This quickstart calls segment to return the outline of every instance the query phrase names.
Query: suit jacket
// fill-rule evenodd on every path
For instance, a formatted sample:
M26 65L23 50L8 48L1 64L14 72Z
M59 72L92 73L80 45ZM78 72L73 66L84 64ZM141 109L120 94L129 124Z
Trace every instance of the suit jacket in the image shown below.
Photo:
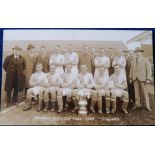
M37 55L34 65L34 73L35 71L36 65L37 63L41 63L43 66L43 72L47 73L48 71L49 73L49 56L45 55L45 56L43 59L40 54L38 57Z
M151 75L152 75L151 71L151 67L150 63L146 58L142 56L142 57L138 59L140 60L136 60L136 58L134 58L131 62L130 75L130 79L134 80L133 81L137 79L140 81L144 81L145 82L147 80L151 80Z
M14 54L7 56L4 61L3 66L4 69L6 73L5 88L6 91L11 91L13 88L15 83L14 82L15 78L17 78L18 86L18 91L22 91L24 89L25 85L25 76L24 72L26 68L26 64L25 59L21 56L20 55L17 61L14 57Z
M130 80L130 73L131 63L132 59L129 57L127 57L126 62L126 72L127 80Z
M26 52L23 56L26 62L26 69L25 73L26 79L26 86L24 87L29 88L29 82L30 78L33 73L34 69L34 65L36 57L34 53L33 56L29 55L31 54L27 52L27 54Z
M93 58L91 53L85 53L82 51L80 52L79 53L79 59L80 57L79 62L79 72L81 72L81 65L86 65L87 67L87 69L89 73L93 73L92 68L92 60L93 62L92 58Z

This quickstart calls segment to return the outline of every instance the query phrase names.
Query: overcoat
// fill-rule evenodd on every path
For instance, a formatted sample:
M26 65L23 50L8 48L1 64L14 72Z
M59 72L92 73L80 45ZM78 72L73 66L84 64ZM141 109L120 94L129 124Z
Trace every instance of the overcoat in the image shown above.
M12 91L12 90L14 87L14 79L16 75L16 71L17 73L18 89L19 93L20 92L25 88L25 80L26 82L25 74L24 72L26 68L26 64L25 60L22 56L18 56L20 57L16 60L14 57L14 54L7 56L4 61L3 66L4 69L6 73L5 87L5 91Z

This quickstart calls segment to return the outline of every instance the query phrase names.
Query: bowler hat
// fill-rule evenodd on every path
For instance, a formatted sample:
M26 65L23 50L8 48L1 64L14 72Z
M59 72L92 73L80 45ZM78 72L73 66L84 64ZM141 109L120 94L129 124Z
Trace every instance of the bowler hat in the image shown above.
M21 50L19 51L23 50L18 46L16 46L11 49L13 50Z

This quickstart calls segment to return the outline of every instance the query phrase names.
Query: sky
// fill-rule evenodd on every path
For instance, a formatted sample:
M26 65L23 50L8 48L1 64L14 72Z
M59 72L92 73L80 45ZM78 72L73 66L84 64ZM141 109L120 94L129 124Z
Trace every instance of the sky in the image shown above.
M5 30L4 33L4 40L87 40L106 41L122 41L126 44L126 41L143 32L145 31L137 30ZM133 44L127 45L130 48L134 48L135 46L139 46L139 43L135 43Z

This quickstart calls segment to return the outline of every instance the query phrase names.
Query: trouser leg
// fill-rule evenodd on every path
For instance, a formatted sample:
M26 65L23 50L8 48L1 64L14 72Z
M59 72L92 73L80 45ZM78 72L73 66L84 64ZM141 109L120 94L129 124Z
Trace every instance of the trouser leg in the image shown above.
M137 80L135 80L134 83L135 97L135 108L141 107L140 98L140 94L139 81Z
M16 74L14 81L14 86L13 97L13 101L14 103L17 102L18 94L18 86L17 73Z
M125 114L127 114L128 113L127 109L129 100L129 96L127 91L124 91L124 96L122 106L122 108Z
M6 96L5 100L8 105L11 101L11 94L12 90L8 90L10 91L6 91Z
M26 96L28 89L29 88L25 88L25 98L26 100Z
M141 92L143 96L145 101L144 100L146 108L150 111L151 111L149 98L148 93L148 91L145 83L143 82L139 82L141 90L140 88L140 92Z

